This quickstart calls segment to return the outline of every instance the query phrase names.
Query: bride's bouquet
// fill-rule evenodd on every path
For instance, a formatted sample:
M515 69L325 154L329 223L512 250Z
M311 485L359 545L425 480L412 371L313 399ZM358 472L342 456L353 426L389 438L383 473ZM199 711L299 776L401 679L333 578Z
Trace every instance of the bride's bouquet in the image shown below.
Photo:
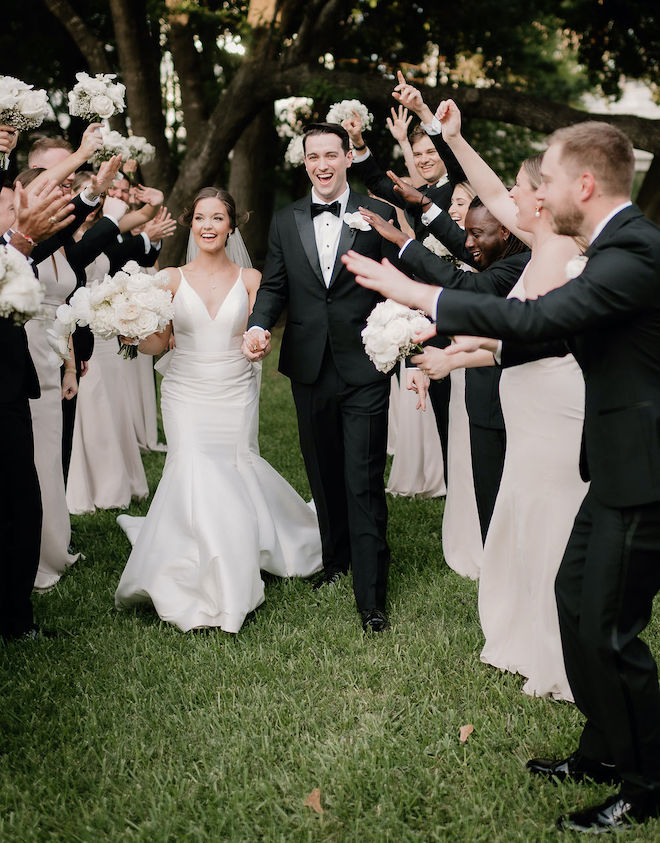
M43 300L43 288L35 276L27 259L13 248L2 246L0 250L0 317L11 318L15 324L20 325L39 314Z
M46 91L41 89L35 90L32 85L28 85L20 80L10 76L0 76L0 125L6 125L18 131L23 131L37 128L51 112ZM0 166L4 166L5 160L5 153L0 153Z
M390 299L377 304L367 319L367 324L361 334L366 353L379 371L386 373L392 369L396 363L414 352L422 352L422 347L414 338L431 325L430 321L420 310L413 310Z
M329 110L326 117L327 122L340 124L347 119L353 117L353 110L357 113L362 123L363 130L366 131L370 129L373 123L374 118L373 114L369 112L366 106L356 99L350 100L343 100L332 105Z
M95 336L105 339L110 339L116 336L131 337L135 342L130 345L122 344L119 349L126 359L137 357L137 343L152 334L165 329L173 316L173 304L171 292L164 288L169 280L169 274L164 270L153 275L143 272L135 261L130 261L113 276L106 275L102 281L94 281L86 287L80 287L71 298L70 303L62 305L57 309L55 323L48 333L51 346L61 356L68 354L68 337L77 325L88 325Z
M75 75L78 81L72 90L68 94L69 113L73 116L78 116L91 123L107 119L124 110L125 105L124 101L125 87L122 83L113 83L112 80L116 78L116 74L97 74L93 77L84 72L80 72Z
M145 137L133 135L125 137L118 132L102 127L100 131L103 145L94 155L93 160L96 165L119 154L123 163L133 160L139 165L145 164L153 159L155 152L155 147L147 142Z

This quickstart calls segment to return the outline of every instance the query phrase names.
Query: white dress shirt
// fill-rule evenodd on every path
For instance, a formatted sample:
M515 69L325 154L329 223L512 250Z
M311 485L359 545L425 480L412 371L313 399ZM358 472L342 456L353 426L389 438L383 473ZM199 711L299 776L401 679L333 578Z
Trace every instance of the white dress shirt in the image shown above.
M350 191L347 184L345 191L336 199L340 204L340 217L336 216L330 212L323 212L315 216L313 220L317 250L324 281L327 287L329 287L336 259L339 242ZM313 189L311 196L313 203L322 204L330 204L319 198Z

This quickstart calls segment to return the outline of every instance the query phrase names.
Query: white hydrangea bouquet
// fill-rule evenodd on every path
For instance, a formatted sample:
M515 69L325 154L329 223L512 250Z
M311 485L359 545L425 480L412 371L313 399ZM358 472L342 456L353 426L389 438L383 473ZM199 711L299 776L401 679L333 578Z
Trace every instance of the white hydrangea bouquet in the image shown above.
M347 119L353 117L353 110L357 113L362 123L363 131L368 131L373 124L374 117L372 113L368 111L367 107L357 99L343 100L332 105L329 110L326 117L327 122L340 124Z
M304 160L303 135L294 135L289 142L285 154L285 161L288 165L296 167L301 165Z
M431 325L430 321L420 310L413 310L390 299L377 304L367 319L367 324L361 334L366 353L379 371L386 373L390 371L396 363L416 351L422 352L422 347L415 337Z
M27 259L15 249L5 246L0 246L0 317L11 318L15 324L21 325L40 313L44 295L42 286L35 276Z
M45 90L37 89L12 76L0 76L0 124L9 126L18 131L23 131L36 128L52 113ZM4 166L5 160L5 153L0 153L0 166Z
M168 283L170 275L164 270L152 275L142 270L135 261L130 261L113 276L106 275L102 281L94 281L86 287L80 287L71 298L70 303L62 305L57 309L55 323L48 333L50 344L60 356L68 355L68 337L77 325L89 325L94 335L104 339L110 339L116 336L130 337L136 342L131 345L122 344L119 349L126 359L137 357L137 343L155 332L163 331L173 317L173 304L171 292L164 288Z
M153 159L155 152L155 147L147 142L145 137L133 135L125 137L118 132L102 127L100 131L103 145L94 155L93 160L97 165L119 154L123 162L134 161L139 165L145 164Z
M91 123L107 119L124 110L125 106L124 98L125 86L120 83L115 83L111 80L116 78L116 74L97 74L93 77L84 72L78 72L76 76L77 82L73 89L68 94L69 113L73 116L78 116Z

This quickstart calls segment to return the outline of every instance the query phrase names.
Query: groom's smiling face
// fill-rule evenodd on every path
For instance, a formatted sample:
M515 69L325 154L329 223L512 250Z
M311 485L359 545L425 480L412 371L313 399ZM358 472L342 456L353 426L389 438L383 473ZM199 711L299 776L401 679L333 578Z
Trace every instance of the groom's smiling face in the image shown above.
M344 192L347 184L347 170L352 162L352 153L344 151L341 140L337 134L324 133L309 135L305 138L305 167L313 187L317 195L326 202L332 202Z

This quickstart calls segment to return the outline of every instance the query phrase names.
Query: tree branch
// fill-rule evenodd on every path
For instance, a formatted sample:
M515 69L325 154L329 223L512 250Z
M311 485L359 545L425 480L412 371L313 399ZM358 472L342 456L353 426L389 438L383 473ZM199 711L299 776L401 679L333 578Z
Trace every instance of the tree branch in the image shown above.
M88 28L82 19L67 0L43 0L49 10L64 26L80 50L87 62L92 73L111 73L112 69L108 61L104 45Z

